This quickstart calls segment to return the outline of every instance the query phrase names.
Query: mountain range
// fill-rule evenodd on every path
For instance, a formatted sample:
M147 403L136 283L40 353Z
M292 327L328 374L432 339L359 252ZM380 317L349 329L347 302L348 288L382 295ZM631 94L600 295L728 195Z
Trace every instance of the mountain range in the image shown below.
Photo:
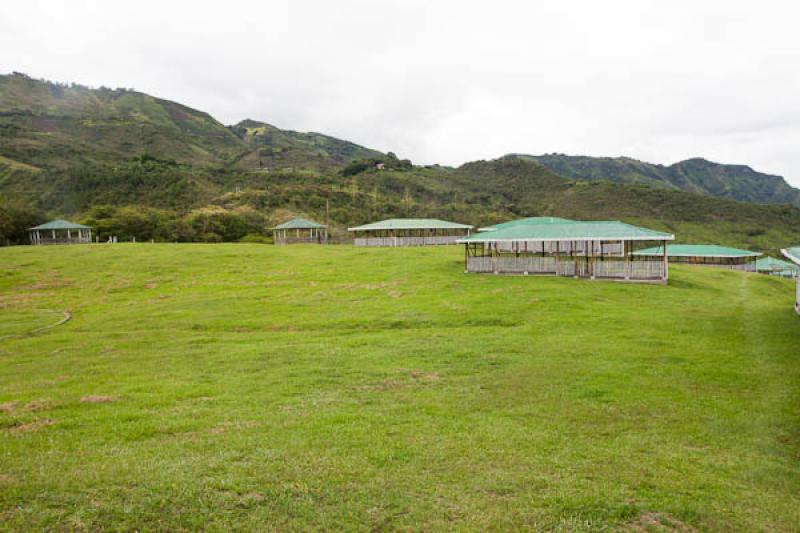
M626 157L601 157L573 156L561 154L547 154L539 156L511 154L504 157L534 161L562 176L574 179L591 180L605 180L619 183L640 184L654 187L678 190L759 203L782 203L800 206L800 190L789 185L783 177L758 172L746 165L732 165L715 163L702 158L693 158L667 166L649 163Z
M348 225L391 216L433 216L484 225L517 216L554 215L587 219L612 218L674 231L680 240L704 240L771 251L800 239L800 193L779 177L759 173L747 167L693 159L665 167L625 158L596 158L553 154L538 156L512 154L490 161L477 161L454 168L436 165L418 166L394 156L325 135L286 130L252 119L227 127L206 113L133 90L54 83L18 74L0 75L0 241L22 241L24 224L54 216L72 217L92 224L99 232L168 240L237 240L265 233L265 228L295 213L329 221L335 238Z

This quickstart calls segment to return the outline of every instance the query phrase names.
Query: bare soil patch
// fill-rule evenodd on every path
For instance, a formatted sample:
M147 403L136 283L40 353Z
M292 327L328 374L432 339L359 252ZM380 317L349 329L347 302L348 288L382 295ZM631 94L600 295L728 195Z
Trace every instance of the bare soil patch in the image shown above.
M663 513L650 513L642 513L635 521L631 522L625 530L633 532L664 533L693 533L697 531L695 528L685 523L678 519Z
M109 403L113 402L117 399L111 396L93 395L89 395L81 398L80 401L81 403L90 404L96 404Z
M54 406L51 400L45 399L40 399L31 401L26 404L25 409L29 411L34 412L50 409Z
M19 424L8 428L7 431L13 435L28 433L37 431L45 427L55 424L54 419L44 418L23 424Z

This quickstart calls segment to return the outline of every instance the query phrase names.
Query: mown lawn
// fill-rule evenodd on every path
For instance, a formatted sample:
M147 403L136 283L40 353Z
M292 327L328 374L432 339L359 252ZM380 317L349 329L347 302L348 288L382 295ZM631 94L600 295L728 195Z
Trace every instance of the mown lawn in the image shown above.
M12 530L342 530L649 530L792 531L800 525L800 318L792 310L793 282L758 275L672 266L669 286L462 274L461 249L357 249L349 246L183 245L119 245L0 248L0 528ZM61 319L55 311L69 311L72 321L28 336L24 332Z

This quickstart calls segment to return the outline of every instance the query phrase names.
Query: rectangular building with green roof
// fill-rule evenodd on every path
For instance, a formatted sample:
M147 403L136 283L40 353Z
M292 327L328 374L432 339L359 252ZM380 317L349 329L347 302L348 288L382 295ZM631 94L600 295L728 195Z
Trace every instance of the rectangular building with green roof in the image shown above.
M669 262L721 268L751 272L756 272L756 260L762 253L717 245L699 244L675 244L670 246L667 254ZM635 252L636 255L642 256L661 257L665 254L661 247L653 247Z
M470 234L473 226L436 219L389 219L354 227L347 229L354 234L354 245L359 246L372 246L387 247L441 245L456 244L457 240Z
M633 251L644 246L657 243L661 246L674 239L674 235L628 224L618 221L577 221L566 220L530 223L510 223L489 231L480 232L457 241L465 245L465 272L505 274L539 274L626 281L666 282L668 278L668 267L666 258L651 258L635 256Z
M791 260L791 261L797 265L800 265L800 246L796 246L780 250L784 256ZM800 313L800 276L796 278L796 288L795 309L799 315Z

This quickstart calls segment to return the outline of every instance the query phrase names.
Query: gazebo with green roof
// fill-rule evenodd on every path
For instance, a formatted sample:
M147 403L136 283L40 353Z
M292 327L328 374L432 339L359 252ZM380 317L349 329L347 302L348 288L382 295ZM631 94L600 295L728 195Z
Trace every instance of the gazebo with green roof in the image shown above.
M791 247L781 250L782 254L789 259L796 265L800 265L800 246L794 246L796 247ZM796 288L795 309L798 314L800 314L800 275L796 279Z
M668 266L665 258L660 259L635 256L634 250L645 245L656 243L666 248L666 242L674 239L674 235L628 224L618 221L585 221L557 220L544 223L528 223L508 224L498 229L476 233L457 242L465 244L465 272L504 274L524 274L554 275L581 278L665 283L668 278Z
M390 247L440 245L455 244L461 238L469 235L474 226L436 219L388 219L377 222L349 228L347 230L354 233L354 245L359 246L369 246Z
M72 244L91 243L92 233L91 227L59 219L27 229L31 244L36 245L59 244Z
M667 254L669 262L676 263L723 268L751 272L756 272L756 259L763 254L752 251L717 245L701 244L676 244L669 247ZM636 251L638 256L663 257L664 249L657 247Z
M273 228L273 239L275 244L326 244L328 239L327 226L307 219L297 217L278 225Z

